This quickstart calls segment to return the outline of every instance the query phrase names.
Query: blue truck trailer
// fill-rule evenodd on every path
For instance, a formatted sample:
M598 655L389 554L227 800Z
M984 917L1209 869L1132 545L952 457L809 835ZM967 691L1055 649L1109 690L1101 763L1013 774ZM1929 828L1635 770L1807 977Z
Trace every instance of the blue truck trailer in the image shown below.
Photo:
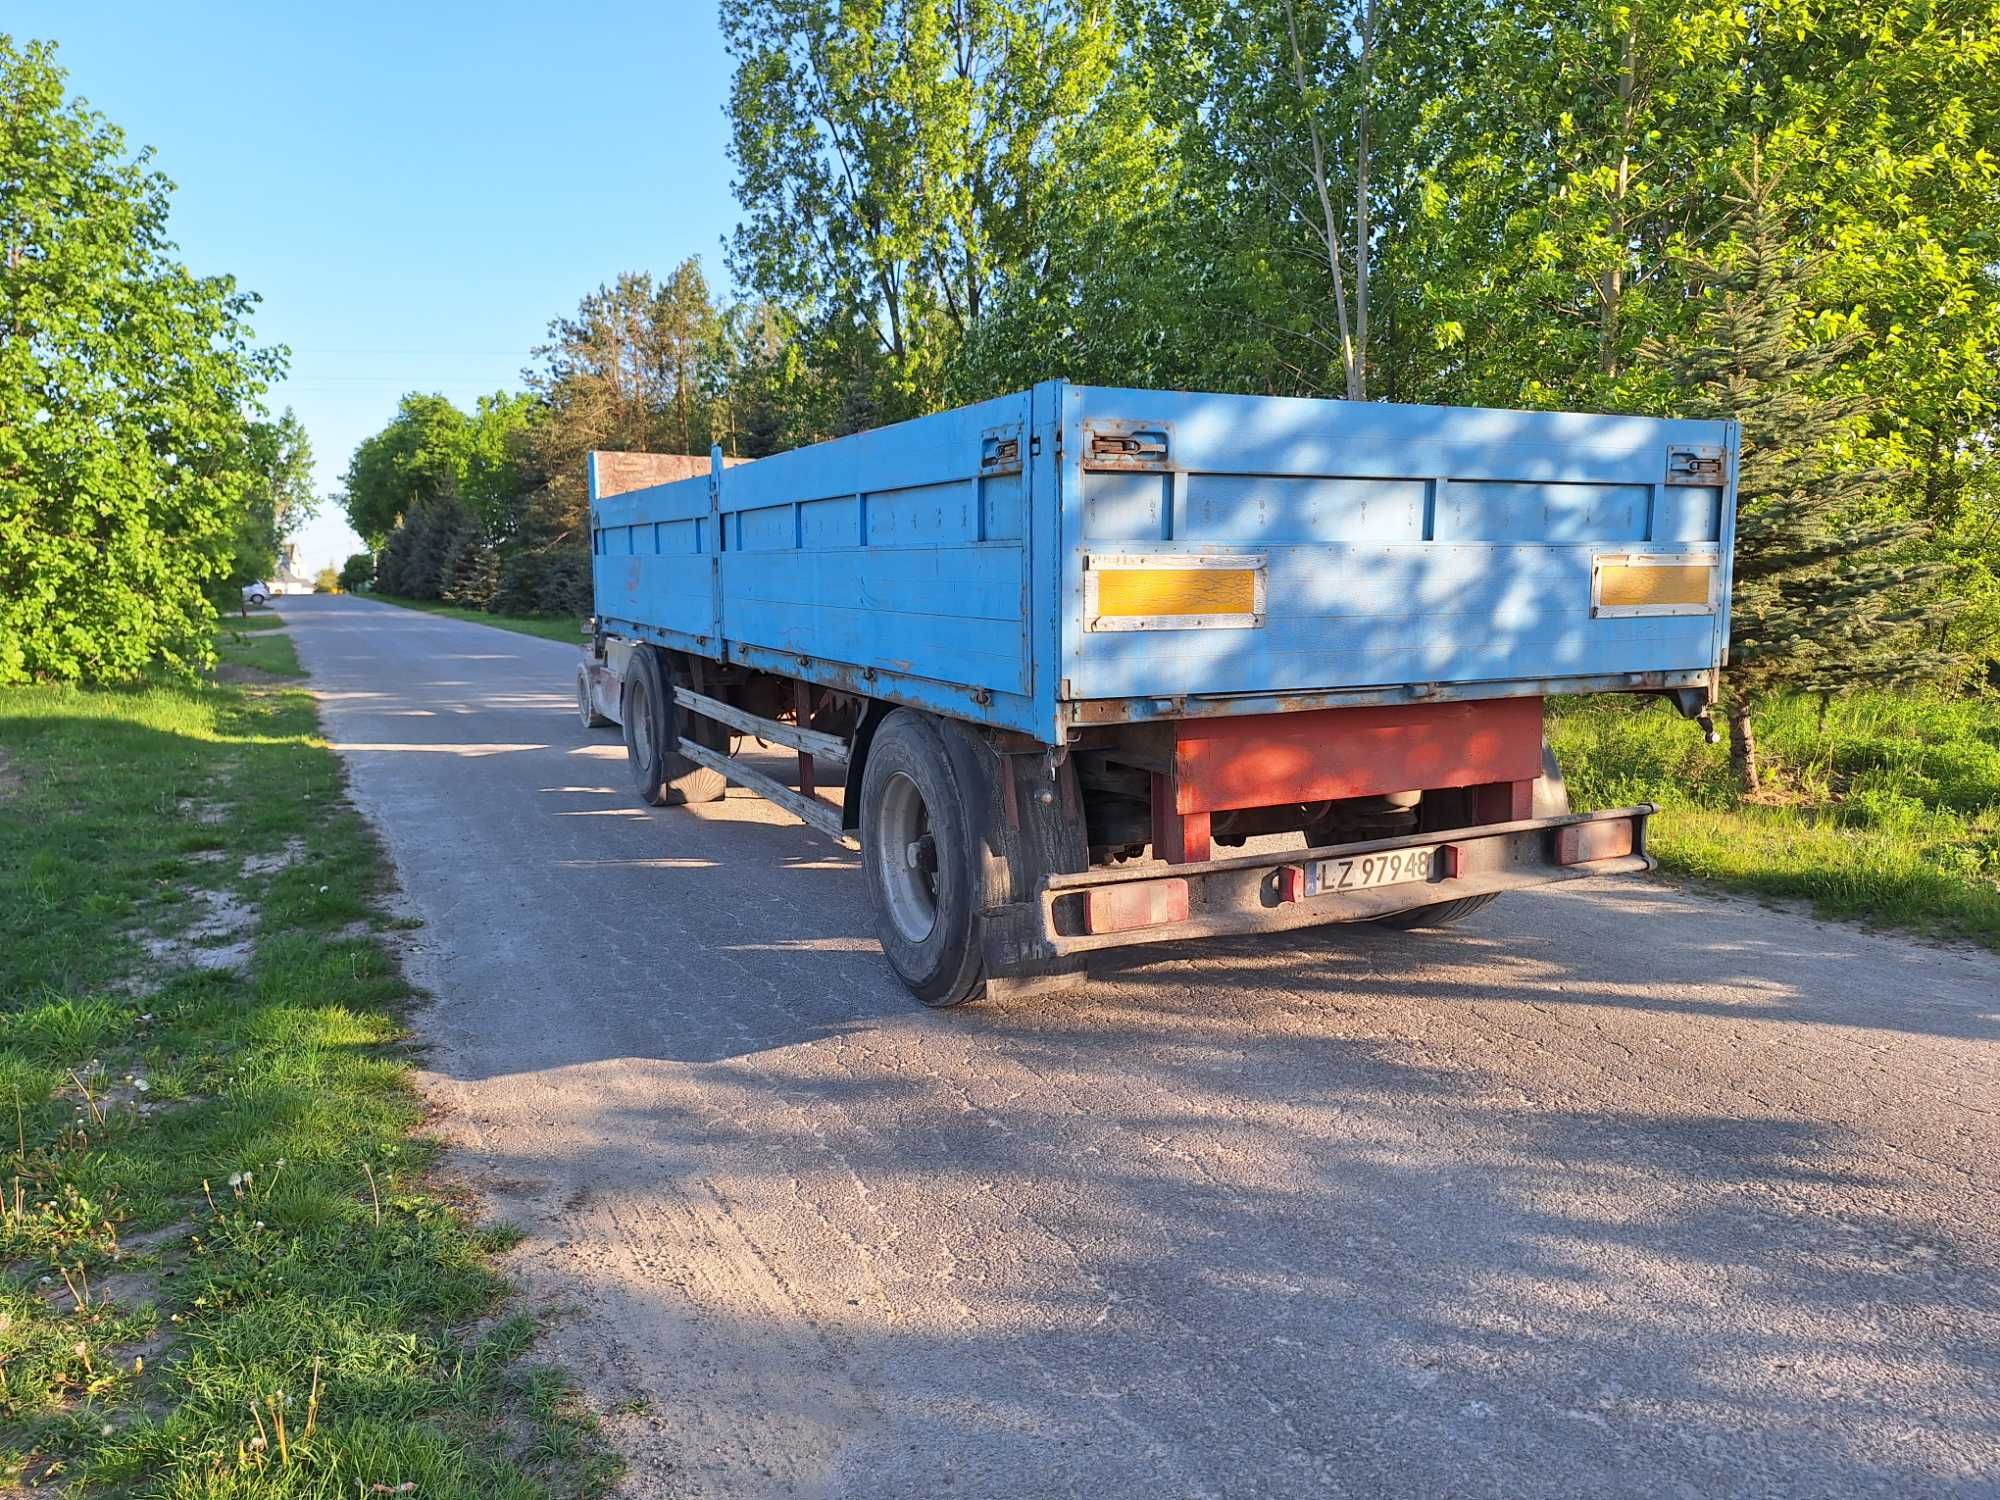
M1647 806L1572 813L1542 732L1542 699L1553 693L1659 694L1705 725L1727 639L1738 436L1733 423L1101 388L1060 383L734 466L647 455L594 453L589 461L596 620L577 684L585 724L621 723L638 794L656 805L714 800L734 780L861 851L885 957L915 997L933 1006L1078 979L1087 953L1109 947L1364 920L1407 928L1448 924L1514 887L1645 870ZM735 753L750 738L796 755L795 774Z

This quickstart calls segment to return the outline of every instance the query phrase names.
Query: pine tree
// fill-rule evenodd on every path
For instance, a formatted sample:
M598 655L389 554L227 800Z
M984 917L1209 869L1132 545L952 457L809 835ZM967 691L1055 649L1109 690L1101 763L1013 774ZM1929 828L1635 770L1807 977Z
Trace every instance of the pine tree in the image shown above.
M1944 606L1918 599L1914 586L1938 570L1904 558L1919 523L1887 518L1885 470L1857 465L1844 452L1874 406L1873 400L1836 391L1827 377L1854 345L1855 334L1816 339L1807 292L1816 268L1777 197L1778 178L1756 156L1736 178L1722 250L1712 258L1690 257L1691 282L1705 287L1705 305L1686 345L1645 351L1671 368L1690 395L1683 416L1732 418L1742 424L1729 655L1724 694L1730 728L1732 765L1747 791L1761 785L1752 714L1761 699L1781 689L1834 694L1862 685L1891 686L1938 679L1958 664L1933 628Z
M466 525L454 534L440 570L440 597L444 602L468 608L486 609L498 585L498 558L493 548L477 525Z

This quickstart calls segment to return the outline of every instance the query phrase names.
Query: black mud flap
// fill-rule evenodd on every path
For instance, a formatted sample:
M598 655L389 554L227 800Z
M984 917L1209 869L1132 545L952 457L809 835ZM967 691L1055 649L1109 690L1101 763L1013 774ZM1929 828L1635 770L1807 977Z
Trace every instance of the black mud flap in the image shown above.
M1036 994L1070 987L1086 977L1083 956L1057 956L1043 938L1037 895L1050 875L1081 873L1087 867L1088 853L1082 804L1072 766L1059 763L1052 781L1045 754L999 754L977 729L948 719L941 724L945 744L957 767L961 787L984 786L987 795L967 802L973 845L981 865L983 896L979 929L990 996Z

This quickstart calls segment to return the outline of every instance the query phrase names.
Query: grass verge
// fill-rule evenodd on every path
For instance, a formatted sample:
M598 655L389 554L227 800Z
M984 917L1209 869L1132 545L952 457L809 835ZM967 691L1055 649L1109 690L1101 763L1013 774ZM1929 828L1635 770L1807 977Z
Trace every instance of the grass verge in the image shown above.
M383 594L371 594L366 596L401 607L578 645L584 641L582 617L562 616L522 616L498 614L432 601L421 601Z
M601 1491L615 1469L558 1375L522 1360L535 1332L530 1319L503 1316L503 1284L488 1263L507 1235L471 1225L428 1181L432 1156L399 1047L410 992L382 938L386 867L301 692L215 684L94 692L31 688L0 691L0 1129L12 1147L0 1194L0 1483L158 1496L569 1496ZM219 643L225 660L253 652L260 672L298 673L285 635L226 627Z
M216 629L217 675L222 681L240 684L303 679L290 639L283 632L284 619L271 613L254 613L244 618L224 618Z
M2000 946L2000 699L1954 700L1866 692L1822 705L1817 698L1793 697L1768 704L1756 723L1768 784L1754 800L1739 794L1729 769L1726 745L1711 746L1664 703L1610 697L1552 703L1548 730L1579 809L1652 801L1663 809L1652 825L1651 848L1666 870L1740 890L1808 901L1822 914Z

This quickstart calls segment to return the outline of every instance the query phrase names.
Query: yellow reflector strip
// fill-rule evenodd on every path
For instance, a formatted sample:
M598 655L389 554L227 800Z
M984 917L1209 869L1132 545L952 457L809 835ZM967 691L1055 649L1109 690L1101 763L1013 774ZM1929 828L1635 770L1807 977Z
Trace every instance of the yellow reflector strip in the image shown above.
M1608 607L1707 605L1710 601L1713 568L1705 565L1639 565L1604 563L1599 569L1599 604Z
M1158 616L1247 615L1255 611L1256 572L1252 569L1199 568L1195 569L1105 569L1097 574L1097 611L1100 616L1121 618Z

